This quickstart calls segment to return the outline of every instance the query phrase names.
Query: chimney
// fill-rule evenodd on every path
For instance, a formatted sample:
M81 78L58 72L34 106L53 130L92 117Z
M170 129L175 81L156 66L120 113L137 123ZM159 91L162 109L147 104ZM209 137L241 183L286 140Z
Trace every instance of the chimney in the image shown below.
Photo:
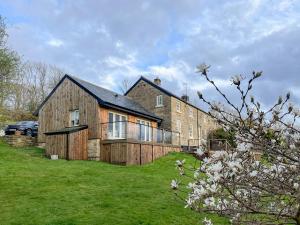
M189 100L189 96L187 95L182 95L181 98L183 101L188 102Z
M159 77L157 77L154 79L154 83L159 86L161 85L161 79L160 81Z

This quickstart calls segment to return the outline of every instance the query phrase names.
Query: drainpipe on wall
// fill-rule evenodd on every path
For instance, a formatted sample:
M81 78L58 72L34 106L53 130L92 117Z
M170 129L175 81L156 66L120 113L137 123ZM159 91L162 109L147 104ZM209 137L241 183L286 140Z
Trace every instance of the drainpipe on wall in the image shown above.
M199 127L199 120L198 115L199 111L197 108L197 129L198 143L198 148L200 148L200 141L199 138L200 140Z

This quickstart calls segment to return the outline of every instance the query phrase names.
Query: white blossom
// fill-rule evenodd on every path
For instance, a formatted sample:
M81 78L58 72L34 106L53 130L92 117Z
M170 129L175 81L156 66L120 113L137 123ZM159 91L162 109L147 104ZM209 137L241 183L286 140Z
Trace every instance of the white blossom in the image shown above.
M171 188L174 189L178 189L179 183L177 180L172 180L171 183Z
M182 167L185 162L185 158L184 160L176 160L176 166L178 167Z
M212 221L209 219L208 219L205 217L203 221L203 224L206 225L213 225Z
M249 175L252 177L256 177L258 173L256 170L253 170L252 173L251 171Z
M199 156L202 156L204 153L205 152L201 149L199 147L195 153Z

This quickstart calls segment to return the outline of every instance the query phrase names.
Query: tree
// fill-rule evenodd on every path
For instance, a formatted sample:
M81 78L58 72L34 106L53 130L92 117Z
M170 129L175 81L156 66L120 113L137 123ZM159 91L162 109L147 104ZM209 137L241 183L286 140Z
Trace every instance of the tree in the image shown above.
M19 68L20 60L20 59L17 53L9 49L6 44L7 33L6 30L6 25L3 18L0 15L0 108L3 108L7 100L11 93L13 83Z
M222 128L217 128L219 129L214 130L209 133L209 138L212 139L223 139L227 141L230 145L230 146L235 147L236 147L235 136L235 135L234 131L226 131Z
M208 75L209 66L203 65L198 66L198 72L211 84L224 100L225 103L214 103L205 98L202 93L198 92L199 98L211 108L210 115L216 119L225 131L231 131L235 133L236 148L225 151L219 151L206 158L191 170L184 165L184 161L176 161L181 176L188 178L188 194L185 200L186 206L200 212L211 212L230 217L232 224L300 224L300 131L297 125L299 121L299 110L290 103L290 96L289 92L285 97L279 97L272 107L266 109L250 94L255 81L262 76L262 72L254 72L248 80L239 75L232 78L232 83L240 96L240 104L234 104L221 90ZM171 185L178 196L182 196L180 191L185 188L184 179L180 177L181 181L173 180ZM258 161L254 156L255 152L264 154L264 158ZM198 155L204 155L205 148L196 150ZM204 224L213 224L209 219L204 219Z
M48 74L49 72L48 84L48 88L50 91L55 88L55 87L63 77L65 74L65 73L62 69L58 67L53 65L49 65L49 69Z
M129 87L129 81L126 79L124 79L119 87L120 91L124 94L128 91Z
M26 62L23 63L19 73L18 73L14 83L13 84L13 92L10 99L12 105L14 110L33 113L41 103L47 96L60 80L64 74L62 70L55 66L39 62Z

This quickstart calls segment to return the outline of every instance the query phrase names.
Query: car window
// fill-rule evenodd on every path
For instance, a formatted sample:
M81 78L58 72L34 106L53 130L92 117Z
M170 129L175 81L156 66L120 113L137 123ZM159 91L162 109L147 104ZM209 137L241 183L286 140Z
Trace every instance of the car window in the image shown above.
M18 122L17 125L29 125L33 122L31 121L20 121L22 122Z
M23 125L27 122L22 121L15 124L19 125Z

